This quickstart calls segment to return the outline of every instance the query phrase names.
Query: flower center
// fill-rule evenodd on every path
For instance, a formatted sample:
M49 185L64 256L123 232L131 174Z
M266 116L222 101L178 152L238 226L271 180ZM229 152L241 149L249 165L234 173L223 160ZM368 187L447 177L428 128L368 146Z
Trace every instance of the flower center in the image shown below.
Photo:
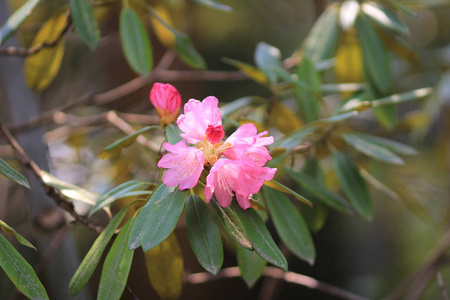
M206 131L206 140L212 144L216 144L220 142L224 136L224 133L223 128L221 125L211 124L212 125L208 125L208 127Z
M213 144L207 140L207 134L205 134L203 142L198 143L198 148L202 151L205 158L205 166L211 166L222 156L222 152L224 152L231 148L232 145L228 142L224 144L219 140L219 142L214 144ZM218 125L221 127L223 126Z

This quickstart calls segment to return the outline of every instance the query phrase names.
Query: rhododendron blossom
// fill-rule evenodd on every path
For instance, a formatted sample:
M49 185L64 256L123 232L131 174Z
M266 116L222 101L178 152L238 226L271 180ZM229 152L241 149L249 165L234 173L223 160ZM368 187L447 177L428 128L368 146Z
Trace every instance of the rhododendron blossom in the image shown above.
M195 187L203 170L208 171L204 193L208 203L214 194L221 206L226 207L230 205L234 196L241 208L246 209L252 206L250 200L254 200L253 195L258 193L265 180L272 180L277 169L264 166L271 157L266 146L273 143L273 137L265 137L267 131L258 134L255 126L249 123L241 126L222 143L225 134L222 125L222 119L217 98L210 96L201 101L190 99L184 108L184 113L178 117L177 124L182 132L181 137L194 146L188 146L183 140L174 145L165 142L164 148L171 153L163 155L157 166L168 169L163 177L163 182L168 186L174 186L179 185L179 190Z

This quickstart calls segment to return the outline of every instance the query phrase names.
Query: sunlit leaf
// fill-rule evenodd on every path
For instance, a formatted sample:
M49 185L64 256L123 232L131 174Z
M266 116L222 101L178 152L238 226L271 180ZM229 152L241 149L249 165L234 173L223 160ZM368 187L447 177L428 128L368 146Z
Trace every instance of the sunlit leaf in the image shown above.
M235 212L229 207L223 208L218 202L213 195L213 199L211 201L217 217L223 226L230 236L234 238L239 244L248 249L253 249L252 245L247 235L241 222Z
M136 180L131 180L120 185L109 191L99 198L95 204L91 209L89 213L90 216L96 212L109 205L118 199L133 196L145 195L149 195L153 193L152 191L144 190L133 191L139 188L147 188L150 183Z
M31 14L33 10L41 0L29 0L10 16L6 22L0 29L0 45L2 45L18 28L27 18Z
M418 12L411 9L399 1L397 0L387 0L388 4L409 16L417 18L419 17L419 13Z
M265 185L272 188L282 192L290 194L294 196L295 198L311 207L313 206L311 202L303 196L294 191L286 186L277 181L273 180L269 181L265 181L264 184Z
M223 247L220 234L207 206L201 198L195 195L190 195L187 199L185 212L186 224L186 230L191 247L198 261L206 270L215 275L220 269L223 262Z
M241 276L249 288L252 288L257 281L263 273L267 263L268 262L264 259L254 251L251 251L239 245L236 246L237 262L241 272Z
M92 5L86 0L70 0L71 16L74 23L75 27L77 33L85 44L91 49L95 49L98 44L100 37L100 32Z
M176 42L175 34L160 22L155 17L151 16L151 22L153 31L156 35L158 39L165 47L170 48L175 48ZM171 17L168 10L165 5L159 5L157 4L152 7L157 13L161 19L171 27L174 27Z
M98 290L97 299L111 300L120 299L122 295L126 285L131 267L134 251L129 250L127 244L128 237L134 220L134 218L132 218L122 227L106 257L102 271Z
M136 140L139 135L143 133L152 129L159 128L161 128L158 126L147 126L143 128L114 142L109 145L103 150L100 152L98 156L103 159L116 157L120 154L122 149L127 147L131 145Z
M52 83L59 71L63 59L65 44L65 38L63 37L58 40L54 46L50 47L45 47L37 53L26 58L24 68L26 83L32 89L36 91L41 91L47 88ZM56 41L67 25L69 14L69 10L66 8L62 8L55 12L53 16L47 20L37 34L32 43L31 48L42 43L52 43Z
M283 133L287 133L291 132L296 129L300 128L302 124L296 114L289 108L283 104L279 102L275 102L270 106L270 110L269 114L270 118L270 123Z
M210 0L191 0L193 1L204 6L215 9L220 11L224 11L229 12L233 11L233 8L224 4L220 3L216 1Z
M298 257L306 261L310 264L314 264L315 258L315 251L314 244L306 224L296 207L285 195L271 188L263 187L264 196L269 209L270 214L275 226L275 228L281 239L288 249Z
M0 235L0 266L14 284L24 295L30 299L49 299L45 289L31 266L28 263L12 245L8 241L1 233Z
M30 188L30 186L28 180L21 174L9 166L4 160L0 158L0 174L1 174L13 181L25 187Z
M304 57L297 71L297 77L307 86L299 85L296 86L295 91L297 102L300 109L300 113L303 119L307 124L318 119L319 118L321 97L321 81L320 76L315 67L314 63L306 57Z
M166 138L169 143L173 145L184 139L179 135L183 132L175 125L173 124L168 124L168 125L165 132L166 134Z
M115 216L95 241L83 260L80 265L76 272L72 278L68 290L69 297L73 297L79 293L84 287L88 282L96 268L105 249L115 231L121 222L129 206L126 206Z
M137 73L141 75L148 75L153 67L153 52L149 37L144 26L135 11L129 7L124 7L121 12L120 17L120 37L123 51L126 59L131 68Z
M11 227L3 221L1 219L0 222L0 228L5 232L10 235L11 235L20 243L25 246L33 249L37 251L37 249L26 239L18 233Z
M370 140L362 138L358 135L352 134L343 134L342 136L347 143L357 150L373 158L387 163L396 164L402 164L404 163L403 159L385 147L381 146L377 143L375 143Z
M174 229L183 210L186 199L187 193L186 191L180 191L177 187L170 192L171 193L166 194L159 200L155 202L151 211L147 217L148 219L147 226L143 228L140 238L141 244L145 252L155 247L167 238Z
M269 79L271 83L275 83L277 78L277 74L274 70L281 68L281 53L279 49L271 45L261 42L257 44L254 56L255 64L256 62L257 67L265 73Z
M415 149L408 145L392 140L380 137L362 133L353 133L350 135L355 136L359 139L365 140L366 142L371 144L375 144L379 146L390 150L397 153L405 155L415 155L418 153Z
M423 88L414 90L407 92L398 94L394 94L390 96L385 97L371 101L372 106L376 107L381 106L392 104L400 103L418 99L429 96L433 93L433 88L426 87L428 88Z
M357 166L343 153L336 151L333 154L333 164L337 174L341 186L350 203L357 213L366 219L370 220L373 216L373 204L365 181L360 174Z
M342 2L342 3L339 10L339 21L341 28L345 31L346 31L353 27L355 21L360 9L360 6L357 0L346 0Z
M301 187L309 192L316 197L316 199L321 201L326 204L340 211L347 213L351 211L348 206L347 202L343 198L329 190L324 184L317 180L313 177L307 174L293 171L285 167L282 168L286 173L288 175L296 181Z
M398 18L395 14L378 4L373 2L362 3L362 9L364 13L380 25L385 28L401 35L406 36L409 34L409 30Z
M262 85L268 85L269 83L269 79L267 75L261 70L249 64L232 59L228 58L222 58L222 60L226 63L235 67L244 73L250 78L256 82Z
M287 271L288 265L284 256L274 241L264 223L264 222L255 210L251 208L244 210L238 205L236 201L232 202L231 207L236 213L241 222L250 241L255 251L262 257L269 262Z
M307 57L315 63L329 58L334 56L339 37L340 30L338 24L338 17L339 11L337 5L330 5L322 14L315 23L302 44L302 48L304 57Z
M145 253L145 261L148 275L151 283L161 299L166 300L178 299L181 295L184 271L184 265L183 258L179 244L173 231L162 243Z

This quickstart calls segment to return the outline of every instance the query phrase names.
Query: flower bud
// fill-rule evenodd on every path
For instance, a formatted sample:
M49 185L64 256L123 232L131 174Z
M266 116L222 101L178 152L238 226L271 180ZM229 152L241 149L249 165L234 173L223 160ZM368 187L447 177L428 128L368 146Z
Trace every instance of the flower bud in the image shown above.
M156 109L157 114L160 119L161 126L165 126L175 121L178 117L182 101L181 97L179 93L173 85L169 84L155 83L152 88L150 95L150 100L153 105Z

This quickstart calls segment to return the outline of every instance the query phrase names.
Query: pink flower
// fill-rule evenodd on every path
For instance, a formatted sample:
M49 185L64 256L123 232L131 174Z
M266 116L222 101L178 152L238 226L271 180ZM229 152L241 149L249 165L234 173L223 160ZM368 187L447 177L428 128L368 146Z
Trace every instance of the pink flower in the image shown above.
M204 155L199 149L192 147L188 147L184 141L180 141L174 145L167 143L163 145L165 149L172 153L165 154L158 163L158 167L164 168L168 168L163 177L163 182L168 186L175 186L179 185L179 189L182 190L192 188L196 185L204 167Z
M250 200L253 200L253 194L258 193L265 180L272 180L277 169L274 168L262 167L252 163L253 161L247 158L246 161L238 160L231 160L223 158L220 158L213 166L207 178L207 181L204 193L208 204L214 193L219 203L222 207L228 207L231 203L234 194L239 205L239 206L245 210L251 207Z
M150 95L150 100L153 105L156 109L157 114L160 119L161 127L171 123L175 121L178 116L182 101L181 97L179 93L176 88L169 84L155 83L152 88Z
M221 125L222 123L222 119L220 111L218 107L218 99L210 95L201 102L192 98L184 105L184 114L178 116L177 125L184 133L180 135L189 143L194 144L203 141L205 135L210 125L212 129L215 133L211 136L214 142L217 139L218 133L223 132Z

